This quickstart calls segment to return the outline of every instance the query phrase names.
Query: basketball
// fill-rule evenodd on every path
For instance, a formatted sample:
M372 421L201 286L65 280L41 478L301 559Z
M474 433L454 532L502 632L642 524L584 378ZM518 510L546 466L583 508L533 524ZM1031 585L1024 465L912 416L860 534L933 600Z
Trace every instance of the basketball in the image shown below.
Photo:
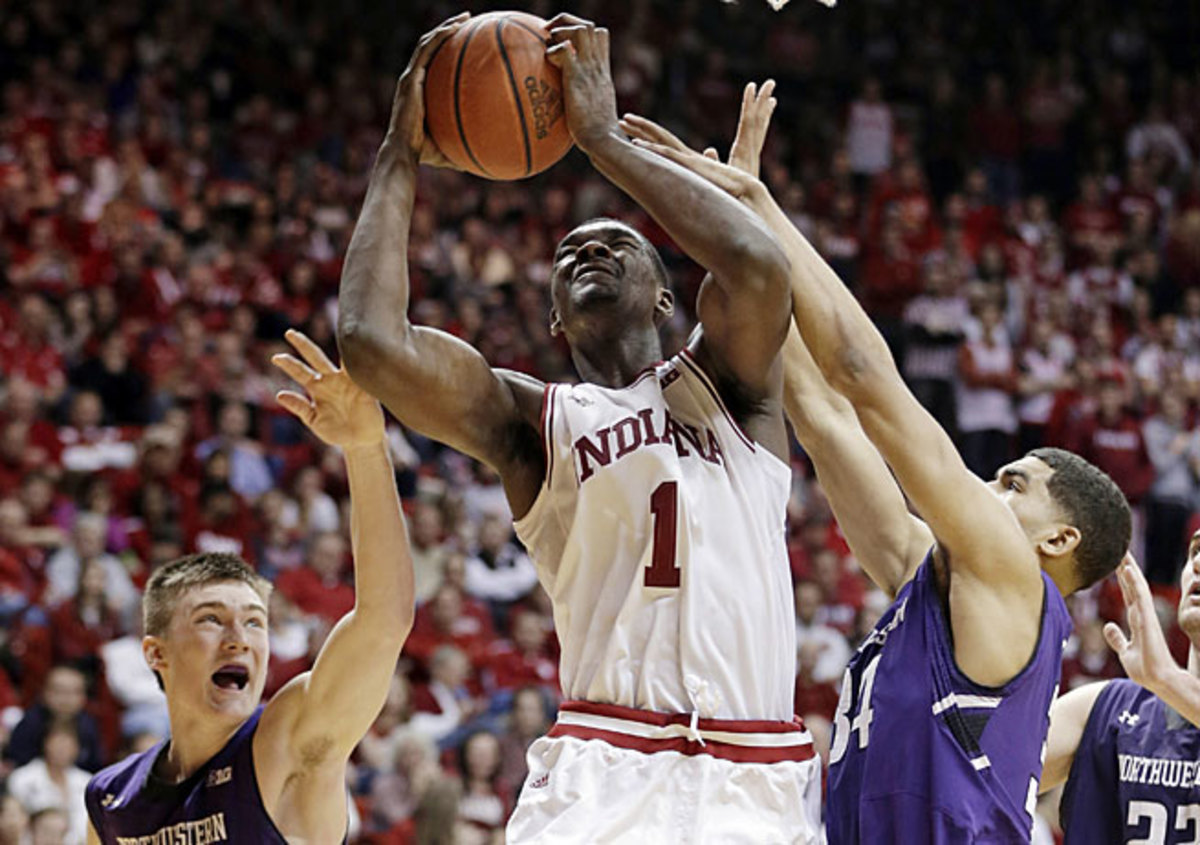
M543 171L563 157L572 144L565 117L560 70L546 60L547 29L544 19L522 12L491 12L474 18L438 47L428 66L425 84L426 125L434 143L456 167L486 178L498 180L521 179Z

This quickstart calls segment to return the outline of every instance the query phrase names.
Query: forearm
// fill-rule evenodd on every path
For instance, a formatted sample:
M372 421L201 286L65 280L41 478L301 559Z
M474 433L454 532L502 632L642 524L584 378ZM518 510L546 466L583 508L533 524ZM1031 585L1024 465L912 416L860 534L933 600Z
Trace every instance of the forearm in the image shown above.
M687 255L713 274L719 285L737 284L739 294L752 285L775 286L775 293L782 295L787 272L786 259L778 243L752 212L736 199L696 174L630 142L615 127L609 135L588 145L587 152L594 167L633 199L656 220Z
M409 152L389 139L380 148L360 213L346 254L339 292L338 340L349 366L360 371L352 373L357 379L363 367L360 353L372 338L386 337L393 339L403 336L408 327L407 313L410 291L407 261L408 235L415 196L417 164Z
M807 346L826 380L857 407L861 401L870 401L878 395L874 389L880 380L901 379L885 341L853 295L817 251L790 221L764 186L747 199L749 207L759 215L778 238L789 261L793 315Z
M347 450L345 454L351 501L351 537L356 592L355 625L365 625L382 637L393 638L397 651L411 627L414 611L414 583L411 556L392 464L385 439L376 444Z

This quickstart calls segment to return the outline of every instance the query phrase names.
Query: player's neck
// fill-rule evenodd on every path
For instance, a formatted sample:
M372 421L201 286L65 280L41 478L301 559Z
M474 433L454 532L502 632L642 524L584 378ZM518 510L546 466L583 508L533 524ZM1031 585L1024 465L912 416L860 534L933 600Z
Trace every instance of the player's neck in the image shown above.
M572 358L581 379L586 382L614 388L622 388L633 382L641 372L663 360L661 342L655 329L651 328L643 330L626 330L612 337L598 336L578 339L572 346Z
M170 783L178 783L188 778L220 751L241 726L200 718L190 714L183 716L170 715L171 736L166 753L158 766L157 775Z
M1189 652L1187 662L1187 671L1195 677L1200 677L1200 646L1194 640L1189 647Z

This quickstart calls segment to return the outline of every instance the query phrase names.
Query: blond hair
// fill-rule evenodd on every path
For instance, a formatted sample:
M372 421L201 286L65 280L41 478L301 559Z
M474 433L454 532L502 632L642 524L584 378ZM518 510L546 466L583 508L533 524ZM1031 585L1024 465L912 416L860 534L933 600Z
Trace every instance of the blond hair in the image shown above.
M144 633L150 636L163 636L169 627L176 605L181 595L193 588L213 583L231 581L244 583L253 588L266 605L273 586L237 555L226 553L199 553L180 558L163 565L154 572L148 581L143 599L143 613Z

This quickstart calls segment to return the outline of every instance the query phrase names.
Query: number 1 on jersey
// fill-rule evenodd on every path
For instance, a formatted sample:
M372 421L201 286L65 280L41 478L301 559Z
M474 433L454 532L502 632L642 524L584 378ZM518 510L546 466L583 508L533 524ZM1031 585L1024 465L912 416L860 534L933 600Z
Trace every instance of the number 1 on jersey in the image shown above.
M677 481L664 481L654 491L650 500L651 513L654 521L653 534L653 545L651 563L645 570L644 583L645 587L668 588L678 588L680 584L680 570L676 563L677 517Z

